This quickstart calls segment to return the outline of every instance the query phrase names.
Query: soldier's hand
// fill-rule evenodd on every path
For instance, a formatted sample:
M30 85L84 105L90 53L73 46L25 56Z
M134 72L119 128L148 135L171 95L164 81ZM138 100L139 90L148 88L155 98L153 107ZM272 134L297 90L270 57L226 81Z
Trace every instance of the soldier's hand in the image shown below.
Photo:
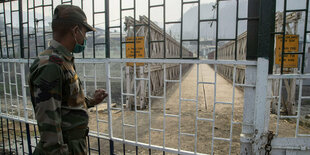
M95 104L96 105L102 102L104 98L106 98L108 95L104 89L97 89L94 94L94 96L93 100Z

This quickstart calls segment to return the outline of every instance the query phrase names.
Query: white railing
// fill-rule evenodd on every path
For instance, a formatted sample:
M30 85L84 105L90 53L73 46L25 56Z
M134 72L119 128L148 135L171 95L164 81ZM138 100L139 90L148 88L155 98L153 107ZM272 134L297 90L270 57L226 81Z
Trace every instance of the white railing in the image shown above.
M96 122L96 127L90 128L90 135L95 137L104 138L120 142L162 151L183 154L198 154L197 143L199 137L198 132L199 125L197 121L211 124L212 129L211 134L212 138L211 143L211 155L215 152L214 146L216 141L220 141L227 142L229 146L229 155L232 151L233 125L242 123L234 120L235 90L235 86L241 86L248 87L248 85L236 83L234 77L232 83L232 92L231 101L223 101L217 100L217 65L228 64L234 66L233 74L236 78L236 67L239 65L251 66L255 67L257 63L254 61L204 60L191 60L169 59L76 59L76 65L82 65L82 70L77 70L78 73L82 73L81 79L93 79L94 88L98 88L96 80L98 76L97 69L97 65L105 65L105 73L106 91L111 94L111 80L119 80L121 84L121 101L120 105L124 105L124 97L129 96L134 96L135 110L130 112L134 113L134 119L133 123L125 123L127 109L122 106L112 107L112 94L107 98L107 113L103 119L101 115L96 106L96 117L89 120ZM29 65L28 60L20 59L0 59L3 81L0 81L4 88L4 98L0 97L1 106L6 107L0 109L1 113L1 117L34 124L36 123L31 103L27 94L28 88L25 68ZM125 92L124 85L125 76L124 71L127 62L140 63L145 63L148 67L148 77L137 78L134 73L134 87L137 81L142 80L147 81L149 87L151 85L150 74L150 65L146 64L158 63L163 64L164 90L162 95L158 96L153 96L148 90L148 110L138 110L136 106L138 102L136 99L137 91L135 86L133 94ZM203 86L208 85L213 86L214 100L212 104L213 108L212 113L212 117L208 118L199 116L198 113L199 86ZM216 105L227 105L231 107L229 131L229 137L219 137L215 136L216 112ZM196 72L195 89L190 91L196 97L192 98L186 98L182 97L182 72L182 64L193 64L193 68ZM194 120L193 133L182 132L181 126L181 120L184 116L181 115L182 108L182 102L191 103L195 104ZM174 83L179 85L179 98L176 107L180 111L176 114L171 114L166 109L167 99L168 83ZM166 133L168 129L167 128L166 120L172 118L177 119L178 125L177 127L178 131L177 136L178 138L177 147L170 147L166 146L167 137ZM163 106L163 128L152 126L152 99L161 99ZM138 115L143 114L148 122L147 128L149 137L148 142L141 142L138 137L139 131L139 122ZM201 79L200 66L205 64L214 65L214 71L214 81L204 81ZM113 135L113 123L116 123L113 119L113 112L116 110L121 112L121 130L122 134L118 137ZM166 70L168 64L174 64L179 65L180 73L179 79L175 80L167 79ZM181 148L181 137L193 137L193 150L189 151ZM157 132L162 134L162 145L156 145L152 144L152 139L151 132ZM16 106L12 103L14 99L11 89L14 86L17 90L22 89L22 94L17 94L16 99L22 98L22 105L18 101ZM120 65L119 76L111 76L111 63ZM129 128L134 130L135 134L134 140L131 140L126 137L125 128ZM94 71L93 75L88 75L85 65L93 65ZM15 83L7 82L6 78L14 74L16 79ZM85 93L87 91L87 83L82 81ZM10 70L10 65L14 65L15 69L13 74ZM21 86L17 82L20 75ZM134 65L132 70L136 71L137 67ZM10 111L17 111L17 113L10 113ZM15 72L16 68L20 70L19 72ZM7 96L12 99L9 102ZM101 128L103 123L105 128ZM9 92L6 91L8 86Z

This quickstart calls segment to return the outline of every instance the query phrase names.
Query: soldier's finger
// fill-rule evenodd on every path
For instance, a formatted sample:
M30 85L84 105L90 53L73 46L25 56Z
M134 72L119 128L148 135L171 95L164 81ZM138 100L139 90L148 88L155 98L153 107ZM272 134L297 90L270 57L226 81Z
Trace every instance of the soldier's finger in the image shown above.
M107 97L109 95L105 93L102 97L103 99Z

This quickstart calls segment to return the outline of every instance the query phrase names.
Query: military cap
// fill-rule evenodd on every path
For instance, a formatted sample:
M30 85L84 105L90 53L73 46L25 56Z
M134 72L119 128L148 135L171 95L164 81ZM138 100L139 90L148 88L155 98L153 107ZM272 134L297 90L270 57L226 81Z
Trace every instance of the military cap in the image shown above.
M91 26L87 23L87 19L85 14L83 10L80 7L72 5L59 5L55 8L53 16L53 20L52 22L56 21L69 22L79 24L81 24L87 28L87 31L96 31L96 29Z

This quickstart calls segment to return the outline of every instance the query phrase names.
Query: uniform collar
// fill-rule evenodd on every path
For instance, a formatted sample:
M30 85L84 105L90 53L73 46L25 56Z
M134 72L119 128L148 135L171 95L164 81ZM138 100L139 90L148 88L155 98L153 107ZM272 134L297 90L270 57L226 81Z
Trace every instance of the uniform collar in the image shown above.
M74 58L72 53L66 48L61 44L55 40L51 40L50 42L50 46L54 48L63 56L65 56L63 57L69 61L72 61L73 59Z

